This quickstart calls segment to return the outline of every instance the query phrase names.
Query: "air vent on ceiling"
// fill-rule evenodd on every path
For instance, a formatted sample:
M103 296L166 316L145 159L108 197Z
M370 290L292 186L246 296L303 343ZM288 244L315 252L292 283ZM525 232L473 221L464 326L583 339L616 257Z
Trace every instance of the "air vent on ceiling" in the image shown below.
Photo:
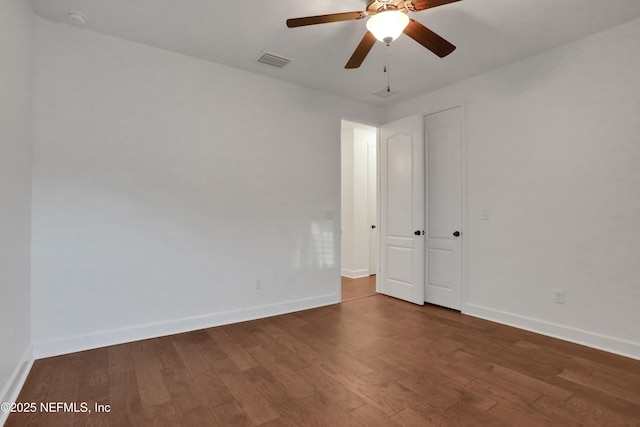
M72 24L79 27L84 27L86 23L87 19L83 14L77 12L71 11L70 10L67 14L67 20Z
M385 87L373 93L373 95L383 98L386 98L390 96L398 93L398 92L391 90Z
M258 60L258 62L280 68L282 68L292 61L286 58L281 57L268 53L264 53Z

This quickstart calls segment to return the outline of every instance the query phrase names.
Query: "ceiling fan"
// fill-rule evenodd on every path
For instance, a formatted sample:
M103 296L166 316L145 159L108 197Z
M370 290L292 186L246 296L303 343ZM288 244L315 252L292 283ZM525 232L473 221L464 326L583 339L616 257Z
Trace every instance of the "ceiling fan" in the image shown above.
M289 28L343 21L357 20L369 17L366 25L368 30L345 66L348 69L358 68L362 63L377 40L388 44L403 33L410 37L440 57L443 58L455 50L455 46L420 23L408 17L408 11L415 12L455 2L461 0L372 0L367 3L366 10L288 19L286 23Z

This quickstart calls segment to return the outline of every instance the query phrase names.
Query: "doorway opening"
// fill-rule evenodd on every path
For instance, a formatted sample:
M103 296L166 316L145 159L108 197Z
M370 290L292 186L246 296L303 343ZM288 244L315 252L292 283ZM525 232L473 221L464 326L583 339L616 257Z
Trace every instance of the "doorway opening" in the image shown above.
M341 251L342 301L376 294L376 275L378 271L379 256L378 223L377 147L378 133L377 127L342 119L341 128Z

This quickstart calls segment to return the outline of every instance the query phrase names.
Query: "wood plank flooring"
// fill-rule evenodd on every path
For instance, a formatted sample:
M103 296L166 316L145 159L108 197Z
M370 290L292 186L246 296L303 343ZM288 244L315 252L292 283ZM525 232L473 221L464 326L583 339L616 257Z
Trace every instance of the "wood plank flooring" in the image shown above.
M373 275L355 279L348 278L343 276L341 279L342 292L341 297L341 301L347 301L353 299L376 295L376 276Z
M265 319L114 346L36 361L19 398L19 402L86 402L92 413L46 412L11 414L5 426L263 426L267 427L320 426L640 426L640 361L634 360L474 318L434 306L420 307L381 295L352 300L336 305ZM94 404L109 405L110 413L96 413Z

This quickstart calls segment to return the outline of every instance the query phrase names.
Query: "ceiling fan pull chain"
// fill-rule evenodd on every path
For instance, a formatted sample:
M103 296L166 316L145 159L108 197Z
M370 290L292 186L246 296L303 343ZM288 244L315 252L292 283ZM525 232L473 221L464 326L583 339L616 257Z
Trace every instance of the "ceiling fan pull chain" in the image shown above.
M386 64L384 68L384 72L386 73L387 77L387 93L389 93L391 92L390 85L390 79L389 54L387 50L386 60Z

